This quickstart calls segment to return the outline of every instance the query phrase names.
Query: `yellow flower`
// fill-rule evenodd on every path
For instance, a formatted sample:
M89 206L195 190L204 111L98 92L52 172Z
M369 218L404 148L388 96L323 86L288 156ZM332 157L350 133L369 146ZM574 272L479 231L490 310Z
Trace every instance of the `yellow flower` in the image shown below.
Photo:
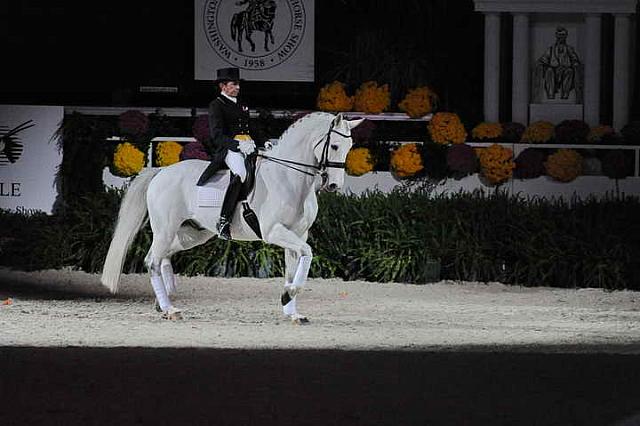
M131 176L140 172L144 166L144 160L145 156L143 152L128 142L117 144L114 154L113 163L118 174L126 177Z
M565 182L569 182L573 180L577 177L582 174L582 156L577 151L570 149L560 149L555 153L550 155L544 163L547 174L558 181Z
M374 162L370 151L368 148L361 147L355 148L349 151L346 158L346 171L349 175L356 176L360 176L373 170Z
M615 131L611 126L605 125L601 125L592 128L588 136L588 143L599 143L605 135L613 134Z
M554 129L554 125L547 121L537 121L530 124L525 131L522 136L521 141L528 143L544 143L549 141L553 137Z
M368 81L363 83L357 90L355 95L354 106L355 110L371 114L379 114L388 108L390 104L390 94L388 85L378 86L376 82L372 81Z
M182 145L176 142L172 141L167 141L161 142L156 146L156 159L158 166L162 167L170 165L176 163L180 161L180 155L183 149Z
M392 170L400 177L409 177L419 172L424 168L417 144L413 143L405 144L394 151L391 156L391 161L390 161Z
M438 112L433 117L429 123L428 129L434 142L444 145L451 144L449 143L457 144L464 143L466 139L467 135L465 128L456 113Z
M504 147L498 144L493 144L486 148L476 148L476 152L480 161L482 174L493 184L499 184L511 178L513 171L515 168L515 163L512 150Z
M437 101L437 95L431 90L425 86L424 87L420 87L410 90L403 100L398 105L399 109L407 113L412 118L417 118L422 117L431 112L434 108L434 106Z
M345 89L345 84L338 81L335 81L322 87L317 98L317 106L319 110L332 112L349 111L353 108L353 97L347 96Z
M503 130L501 125L502 124L498 123L482 122L472 129L472 137L477 140L490 139L494 139L498 138L502 136Z

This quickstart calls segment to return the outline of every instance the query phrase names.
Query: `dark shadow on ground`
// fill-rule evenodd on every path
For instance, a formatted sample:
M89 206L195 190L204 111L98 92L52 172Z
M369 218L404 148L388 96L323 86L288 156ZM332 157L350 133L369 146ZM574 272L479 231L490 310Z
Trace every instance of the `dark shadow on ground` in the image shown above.
M104 348L12 348L0 348L0 410L3 425L49 424L250 425L533 425L612 425L640 413L640 356L601 354L556 354L497 352L381 352L304 350L253 351L196 349Z

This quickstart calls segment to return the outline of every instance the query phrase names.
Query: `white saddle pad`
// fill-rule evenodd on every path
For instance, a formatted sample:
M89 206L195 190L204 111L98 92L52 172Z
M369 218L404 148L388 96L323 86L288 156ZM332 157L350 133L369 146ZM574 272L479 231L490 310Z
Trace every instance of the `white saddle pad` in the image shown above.
M213 177L203 186L197 186L197 192L196 203L197 207L221 207L223 203L224 198L229 181L229 172L227 171L217 173L214 177Z

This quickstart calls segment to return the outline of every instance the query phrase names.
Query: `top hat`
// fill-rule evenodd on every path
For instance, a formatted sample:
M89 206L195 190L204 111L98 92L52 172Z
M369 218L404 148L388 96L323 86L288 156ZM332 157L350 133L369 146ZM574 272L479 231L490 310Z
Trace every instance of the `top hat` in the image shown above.
M239 68L233 67L223 68L217 70L215 83L221 83L231 81L240 81Z

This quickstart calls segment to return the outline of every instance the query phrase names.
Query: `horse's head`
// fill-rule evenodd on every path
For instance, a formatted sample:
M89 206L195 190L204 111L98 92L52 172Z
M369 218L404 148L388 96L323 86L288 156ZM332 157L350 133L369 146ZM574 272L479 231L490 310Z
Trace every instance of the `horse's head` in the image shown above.
M319 163L321 169L322 183L321 188L330 192L334 192L342 187L344 183L344 170L346 157L352 145L351 130L364 121L364 119L354 120L349 121L343 118L342 114L338 114L333 120L326 137L315 146L314 153Z

